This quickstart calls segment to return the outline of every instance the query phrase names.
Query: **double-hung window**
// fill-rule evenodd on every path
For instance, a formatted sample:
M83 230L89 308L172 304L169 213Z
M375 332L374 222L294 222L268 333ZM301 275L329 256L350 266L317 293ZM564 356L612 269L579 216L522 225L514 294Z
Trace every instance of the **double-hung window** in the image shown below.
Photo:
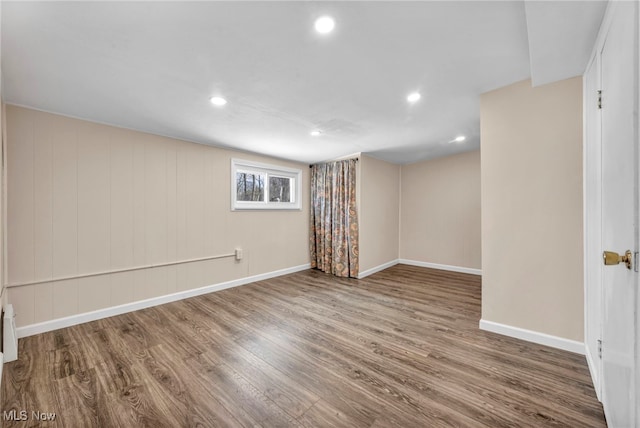
M280 209L301 209L301 170L235 159L231 160L231 204L232 210Z

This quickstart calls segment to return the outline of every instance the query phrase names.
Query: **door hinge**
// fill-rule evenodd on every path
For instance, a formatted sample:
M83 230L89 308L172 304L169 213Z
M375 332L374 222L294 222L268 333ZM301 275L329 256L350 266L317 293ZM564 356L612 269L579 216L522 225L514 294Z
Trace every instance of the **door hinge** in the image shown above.
M598 100L597 103L598 109L602 109L602 90L598 90L597 92L598 96Z
M598 347L597 345L598 358L601 359L602 359L602 340L598 339L597 341Z
M635 272L639 272L638 261L639 256L639 252L634 252L634 261L633 266L634 264L634 270Z

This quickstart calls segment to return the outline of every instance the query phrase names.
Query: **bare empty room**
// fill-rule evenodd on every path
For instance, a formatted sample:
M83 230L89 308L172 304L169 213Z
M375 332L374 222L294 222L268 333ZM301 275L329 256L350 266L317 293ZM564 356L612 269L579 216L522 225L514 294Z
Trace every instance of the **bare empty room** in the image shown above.
M640 428L640 283L638 275L640 183L640 35L640 4L636 1L5 1L0 1L0 97L1 101L0 244L0 427L595 427Z

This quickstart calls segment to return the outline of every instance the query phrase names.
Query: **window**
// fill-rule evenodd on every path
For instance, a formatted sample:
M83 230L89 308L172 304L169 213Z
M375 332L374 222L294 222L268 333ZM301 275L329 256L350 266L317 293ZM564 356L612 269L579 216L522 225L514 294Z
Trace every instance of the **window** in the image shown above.
M232 210L277 209L301 209L301 170L294 169L234 159L231 160L231 188Z

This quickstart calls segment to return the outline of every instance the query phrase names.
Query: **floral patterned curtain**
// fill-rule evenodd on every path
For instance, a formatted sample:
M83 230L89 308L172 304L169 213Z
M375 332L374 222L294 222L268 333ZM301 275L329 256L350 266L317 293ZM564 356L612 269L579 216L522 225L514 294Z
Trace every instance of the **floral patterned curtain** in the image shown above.
M311 219L310 224L311 230L310 237L311 267L342 277L357 277L359 269L358 226L356 203L356 158L342 161L313 165L311 169Z

